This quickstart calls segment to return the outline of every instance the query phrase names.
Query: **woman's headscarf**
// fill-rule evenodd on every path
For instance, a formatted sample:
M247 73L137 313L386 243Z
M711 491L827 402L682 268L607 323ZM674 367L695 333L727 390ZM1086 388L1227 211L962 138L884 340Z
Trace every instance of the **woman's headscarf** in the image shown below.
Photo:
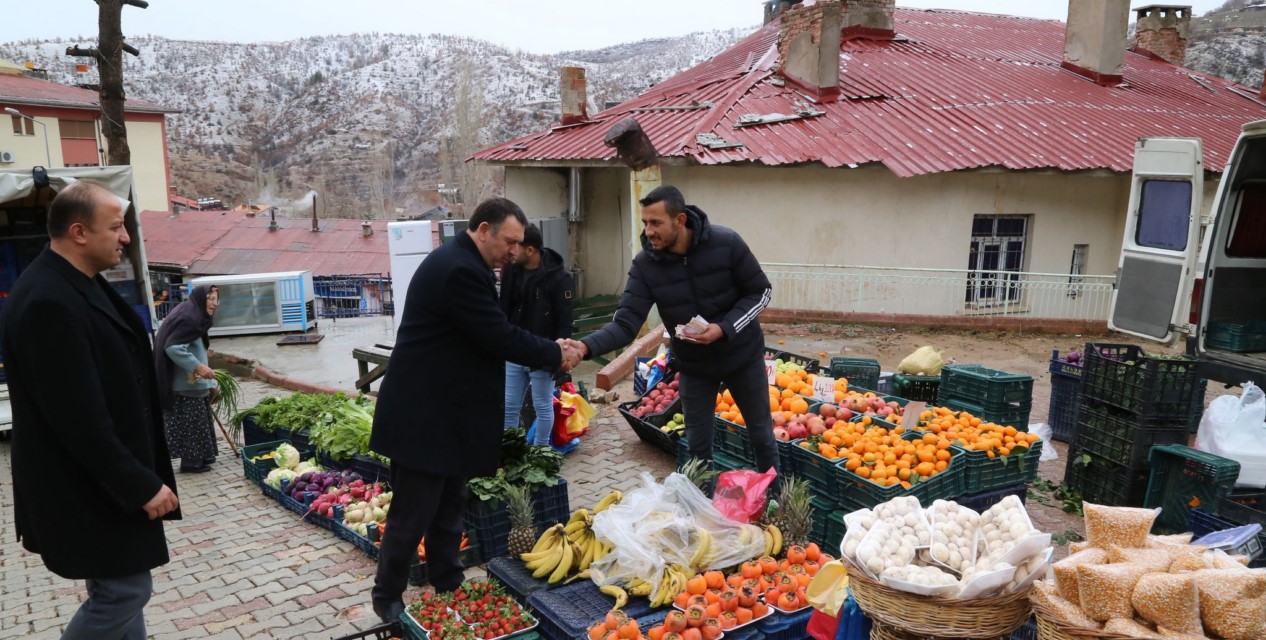
M160 400L165 411L174 405L171 368L175 366L166 353L166 349L173 345L188 344L200 339L205 347L209 346L209 332L214 318L206 312L206 302L209 294L216 287L196 286L187 299L176 306L163 321L155 338L154 345L155 364Z

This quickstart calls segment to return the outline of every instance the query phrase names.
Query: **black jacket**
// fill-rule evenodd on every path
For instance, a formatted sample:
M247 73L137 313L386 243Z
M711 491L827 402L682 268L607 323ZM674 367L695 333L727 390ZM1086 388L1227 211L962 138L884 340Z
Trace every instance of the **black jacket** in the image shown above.
M562 258L556 251L545 247L541 254L541 262L536 270L528 271L520 267L512 265L503 269L500 291L500 305L512 324L529 331L536 335L553 340L572 337L572 312L574 289L572 276L565 268Z
M434 475L466 477L493 475L497 470L504 419L505 360L537 369L557 370L562 359L558 345L511 325L498 305L495 279L468 233L460 233L455 241L437 248L420 265L409 283L401 324L378 398L370 442L371 449L405 468Z
M12 470L17 534L27 550L40 554L49 571L68 579L120 577L156 568L169 560L162 520L149 520L142 508L165 485L177 489L162 424L150 342L138 316L100 276L91 279L47 247L19 277L0 317L0 339L13 414ZM178 510L164 519L179 519Z
M687 324L696 314L722 327L725 336L709 345L692 344L673 337L672 344L674 364L681 371L689 374L723 376L733 373L745 364L763 357L764 337L757 318L771 300L772 288L759 263L741 237L729 228L710 224L705 213L691 205L687 207L687 225L693 232L692 243L684 256L651 248L643 232L642 241L643 249L633 260L625 288L612 323L583 339L591 356L600 355L629 344L635 339L653 304L657 307L667 330L674 333L677 324Z

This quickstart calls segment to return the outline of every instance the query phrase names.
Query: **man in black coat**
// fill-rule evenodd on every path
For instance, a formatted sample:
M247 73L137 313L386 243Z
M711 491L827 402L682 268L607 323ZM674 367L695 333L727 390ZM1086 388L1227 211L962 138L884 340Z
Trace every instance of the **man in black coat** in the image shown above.
M439 591L453 590L464 580L459 554L467 478L496 474L502 433L505 366L507 360L538 369L569 369L581 359L578 352L510 325L499 306L493 269L505 266L518 255L527 221L521 209L508 199L494 198L481 203L469 220L467 232L432 252L420 265L409 283L403 317L376 405L370 448L392 460L393 501L388 515L372 597L373 609L385 622L397 618L403 610L402 594L407 586L408 570L424 534L430 583Z
M162 519L179 519L174 477L163 430L150 343L138 316L98 273L117 265L130 238L124 227L125 203L103 187L89 182L78 182L62 190L53 200L47 219L50 244L21 274L8 298L0 325L0 339L13 413L12 464L16 529L24 548L40 555L47 569L64 578L86 580L88 598L68 624L62 638L145 639L143 608L152 594L151 570L169 561Z
M519 259L503 268L499 294L501 307L512 324L549 340L570 339L572 333L573 278L566 268L561 255L552 249L543 246L542 234L535 224L526 228ZM547 369L532 369L509 361L506 365L505 404L505 429L516 428L519 424L525 389L529 384L537 421L537 426L532 445L551 446L554 419L553 402L555 371Z
M666 185L654 189L642 200L643 250L633 259L626 286L611 324L573 344L589 358L628 345L635 339L653 304L657 306L665 325L670 331L699 315L707 321L707 329L697 334L672 336L672 363L680 373L679 391L685 413L685 433L692 456L705 460L712 460L715 397L722 382L727 386L745 418L758 470L777 469L779 461L768 398L768 380L764 364L764 337L757 318L771 300L772 288L758 261L740 236L729 228L711 224L703 211L686 203L679 189Z

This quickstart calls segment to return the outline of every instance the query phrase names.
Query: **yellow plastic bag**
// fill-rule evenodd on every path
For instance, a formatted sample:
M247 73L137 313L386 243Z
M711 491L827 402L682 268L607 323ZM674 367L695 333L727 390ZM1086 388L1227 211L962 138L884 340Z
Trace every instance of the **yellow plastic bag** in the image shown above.
M565 419L566 430L569 435L582 435L587 429L590 421L596 413L592 406L580 395L559 390L559 403L565 408L571 408L575 410Z
M848 597L848 586L849 582L846 568L841 561L835 560L822 565L806 589L806 597L811 606L817 610L832 617L837 616Z
M943 352L939 352L930 346L924 346L919 348L900 362L897 369L900 373L931 376L940 374L941 370L945 363L941 356Z

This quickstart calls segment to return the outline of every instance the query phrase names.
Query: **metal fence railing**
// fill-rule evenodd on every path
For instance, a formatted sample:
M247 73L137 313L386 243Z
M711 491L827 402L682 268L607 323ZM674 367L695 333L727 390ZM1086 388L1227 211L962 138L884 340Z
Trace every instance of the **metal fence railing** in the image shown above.
M809 311L948 316L979 315L983 316L1014 315L1047 319L1107 320L1116 276L987 271L785 263L762 263L773 286L772 308Z
M354 275L326 277L315 277L313 283L317 318L344 318L393 315L394 307L391 297L391 277L380 274ZM155 289L155 313L160 322L185 296L185 284L151 274L151 280Z

